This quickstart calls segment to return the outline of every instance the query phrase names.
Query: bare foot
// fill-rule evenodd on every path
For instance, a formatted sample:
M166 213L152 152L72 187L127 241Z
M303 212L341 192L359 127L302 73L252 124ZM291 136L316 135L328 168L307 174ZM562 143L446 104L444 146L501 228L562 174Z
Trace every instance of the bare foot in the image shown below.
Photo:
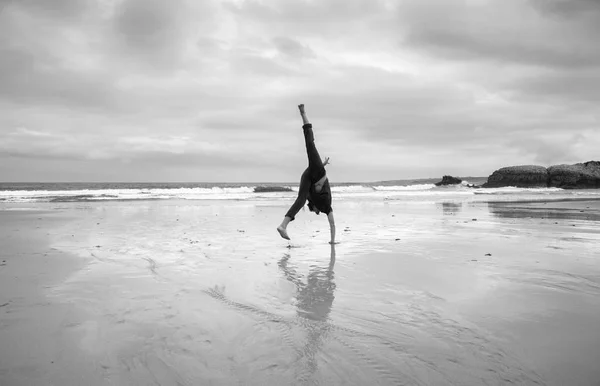
M278 228L277 226L277 231L278 231L282 238L289 240L290 240L289 235L288 237L287 231L286 229L280 226Z

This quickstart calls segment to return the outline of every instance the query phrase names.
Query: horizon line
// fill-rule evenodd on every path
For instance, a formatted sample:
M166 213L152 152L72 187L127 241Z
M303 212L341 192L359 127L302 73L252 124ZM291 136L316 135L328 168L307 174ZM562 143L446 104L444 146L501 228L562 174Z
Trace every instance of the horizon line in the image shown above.
M0 184L111 184L180 184L178 183L185 184L299 184L298 180L294 182L276 181L0 181ZM366 181L351 181L329 182L332 184L357 184L366 183L371 184L376 183L402 181L410 181L442 179L444 177L419 177L417 178L405 178L384 180ZM453 176L461 179L474 178L489 178L489 176Z

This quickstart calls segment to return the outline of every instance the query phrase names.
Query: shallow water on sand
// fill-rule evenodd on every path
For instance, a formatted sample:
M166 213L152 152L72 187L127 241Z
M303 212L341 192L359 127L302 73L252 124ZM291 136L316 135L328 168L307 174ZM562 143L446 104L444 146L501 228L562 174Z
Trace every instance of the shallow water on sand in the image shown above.
M598 200L574 209L563 205L524 204L451 202L340 202L336 207L338 245L329 246L327 218L303 212L288 227L292 242L281 239L275 230L288 203L155 201L48 205L69 212L79 213L77 220L51 232L55 248L89 258L90 263L63 284L48 290L53 300L77 306L64 327L64 338L76 341L81 360L77 371L85 373L88 384L234 385L297 384L340 385L593 385L600 377L597 365L600 354L600 235ZM55 382L73 383L66 372L53 372L49 378Z

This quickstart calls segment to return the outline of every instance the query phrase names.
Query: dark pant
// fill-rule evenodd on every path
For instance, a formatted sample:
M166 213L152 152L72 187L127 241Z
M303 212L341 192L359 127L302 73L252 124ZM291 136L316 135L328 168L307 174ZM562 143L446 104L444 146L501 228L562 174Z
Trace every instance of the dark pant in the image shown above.
M305 124L303 128L307 153L309 164L308 168L306 169L311 179L311 183L314 183L321 179L325 174L325 169L323 163L319 154L316 148L314 140L314 135L311 124Z
M320 156L316 148L314 140L314 135L311 123L303 125L303 128L308 159L309 164L307 169L302 174L297 198L288 211L285 216L289 217L294 221L295 216L306 202L311 185L317 182L326 174L324 166Z

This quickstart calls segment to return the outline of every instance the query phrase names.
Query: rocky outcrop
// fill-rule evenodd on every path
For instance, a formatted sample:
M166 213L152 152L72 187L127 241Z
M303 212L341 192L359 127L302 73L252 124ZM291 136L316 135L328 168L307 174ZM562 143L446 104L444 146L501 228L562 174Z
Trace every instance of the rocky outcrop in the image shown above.
M556 165L548 168L549 178L548 186L569 189L600 188L600 161L588 161L590 162L580 163L572 165Z
M291 188L282 186L258 186L254 188L254 193L262 193L281 192L290 192L294 191Z
M441 182L435 183L436 186L449 185L453 185L462 183L462 180L456 177L451 176L447 175L444 175Z
M566 189L577 189L600 188L600 161L591 161L587 162L570 165L555 165L548 168L541 166L533 165L529 165L505 167L497 170L488 177L488 181L482 187L487 188L504 187L509 186L530 188L541 187L556 187Z
M482 185L485 188L492 188L509 186L530 188L547 187L548 185L548 172L546 168L542 166L532 165L523 165L519 166L514 166L506 167L496 170L493 174L488 177L488 181Z

